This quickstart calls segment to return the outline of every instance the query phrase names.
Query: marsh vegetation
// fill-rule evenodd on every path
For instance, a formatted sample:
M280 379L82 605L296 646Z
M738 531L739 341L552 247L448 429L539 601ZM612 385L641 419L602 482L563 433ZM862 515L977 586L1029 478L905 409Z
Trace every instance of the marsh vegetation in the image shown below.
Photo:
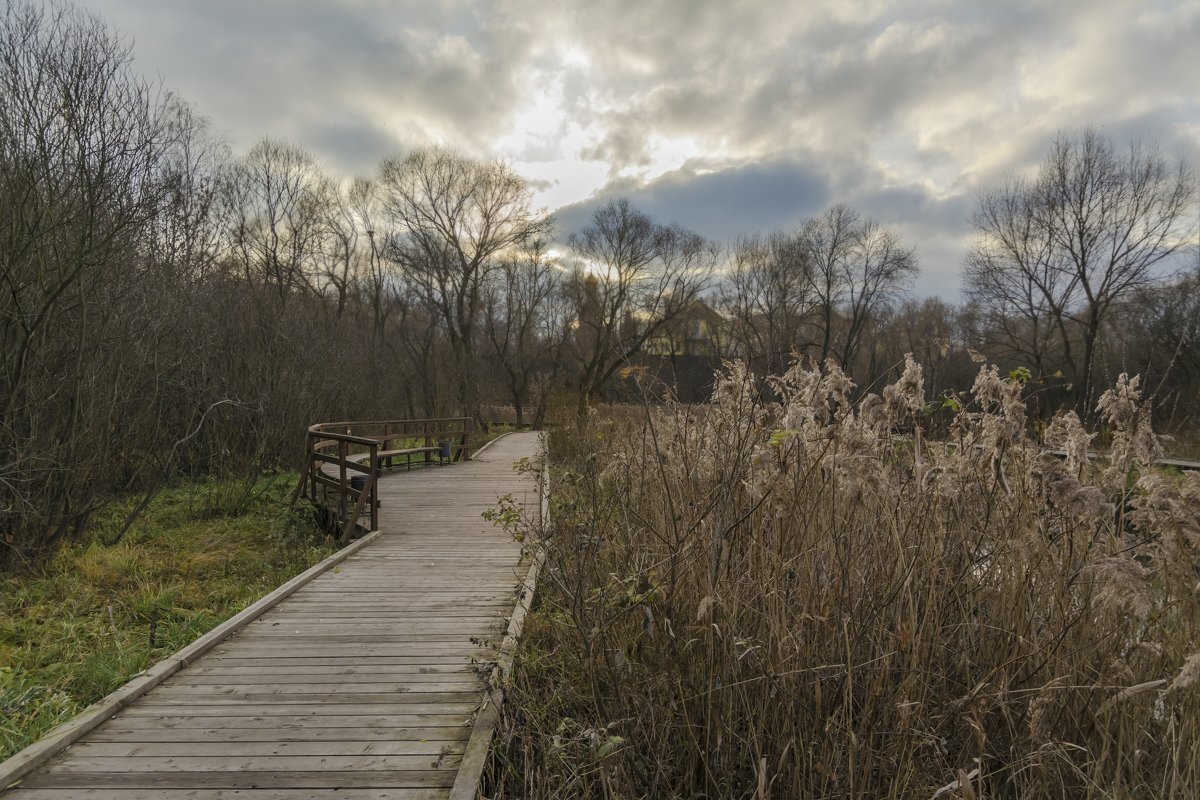
M856 401L853 384L836 365L795 366L770 383L772 401L741 364L721 373L711 403L620 410L552 431L553 518L537 543L546 557L538 603L522 647L504 730L493 761L494 797L1187 798L1200 790L1200 651L1197 577L1200 572L1200 473L1170 474L1149 466L1159 449L1137 378L1124 377L1101 395L1094 411L1110 430L1112 461L1088 462L1091 438L1073 410L1041 426L1031 424L1022 377L982 366L971 389L954 399L946 438L931 442L922 369L910 358L899 380Z

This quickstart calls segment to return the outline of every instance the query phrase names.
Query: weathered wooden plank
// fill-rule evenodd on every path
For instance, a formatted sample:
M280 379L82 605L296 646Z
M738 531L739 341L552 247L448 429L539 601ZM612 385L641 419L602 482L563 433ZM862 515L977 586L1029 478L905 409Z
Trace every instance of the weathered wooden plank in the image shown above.
M365 623L330 624L324 623L275 623L255 629L252 635L263 640L290 639L332 641L359 641L368 636L371 641L408 640L457 640L464 636L483 635L503 628L504 620L492 620L485 622L468 622L453 626L445 624L429 624L418 622L403 622L392 620L382 620L375 624Z
M124 711L124 718L139 716L181 716L186 715L202 717L309 716L316 715L369 717L408 714L470 714L478 704L480 693L470 693L474 700L453 702L448 701L420 702L423 696L415 695L409 697L414 702L403 702L405 695L396 695L392 702L366 701L361 703L343 702L288 703L284 702L232 703L223 704L207 701L202 704L141 702Z
M403 587L372 587L342 588L335 586L322 586L307 594L312 597L327 597L334 603L351 599L363 602L383 601L413 595L419 595L427 597L468 599L483 594L490 595L503 592L514 594L519 580L513 576L502 579L473 581L471 578L455 579L457 586L447 587L445 582L430 579L406 582Z
M173 770L165 772L123 773L101 772L41 772L29 777L22 785L28 788L106 788L151 789L166 787L181 789L194 788L210 789L217 788L237 789L262 788L331 789L366 787L395 788L447 787L452 783L456 770L452 768L439 770L301 771L279 772L230 771L226 772Z
M310 620L342 620L363 623L379 620L397 619L401 620L424 616L450 625L457 624L457 619L500 619L510 610L504 606L511 606L517 596L516 592L509 592L501 599L490 599L482 602L449 600L436 604L415 605L405 602L382 604L346 605L291 609L279 617L280 622L291 619Z
M228 662L210 663L206 661L198 664L176 679L193 681L224 676L243 676L272 675L282 678L289 676L327 675L352 676L352 680L382 679L389 680L393 676L404 675L413 678L421 676L434 677L441 675L455 675L472 670L469 665L445 664L366 664L334 665L321 663L295 666L266 663L258 663L242 666L232 666Z
M241 691L209 693L194 689L162 690L147 698L147 704L154 706L176 704L199 703L224 709L253 704L289 705L294 704L341 704L377 705L400 704L469 703L478 702L482 694L482 688L478 686L470 690L456 691L422 691L415 688L405 687L402 691L380 692L301 691L297 692L281 689L277 691L263 690L259 687L242 687Z
M292 656L297 658L330 657L366 657L389 656L410 657L436 656L466 658L485 655L490 651L473 643L453 641L437 642L405 642L373 644L354 648L354 656L345 656L347 648L334 645L317 644L306 646L300 642L281 642L275 645L258 639L229 644L215 655L225 657L282 657Z
M311 590L305 593L305 598L311 598L326 594L334 594L351 599L357 599L367 595L394 596L399 597L416 593L423 589L434 588L443 593L463 596L509 589L515 586L520 576L510 573L469 576L486 580L496 588L480 588L467 581L460 582L456 579L452 585L440 582L428 575L396 576L397 581L406 578L403 583L388 584L381 581L379 585L370 585L354 580L355 576L350 576L351 580L314 586ZM368 575L361 575L363 581Z
M372 741L345 740L318 742L242 742L204 741L181 743L148 742L138 743L108 743L88 742L76 743L63 754L70 759L151 757L194 758L289 756L438 755L444 753L460 753L465 746L465 739L457 741L431 740L427 739Z
M480 616L489 617L507 612L505 605L510 604L516 592L507 591L493 595L461 599L403 598L399 597L377 602L355 602L345 601L291 605L278 609L276 613L279 619L294 617L317 617L382 618L409 615L425 615L433 619L445 620L454 618Z
M471 669L463 669L455 673L410 673L397 680L398 675L385 673L350 675L345 673L281 675L265 672L254 675L192 675L170 682L169 687L197 694L244 691L247 686L279 688L283 691L309 692L328 691L342 685L350 691L401 692L407 686L414 686L413 691L441 691L433 686L454 686L455 690L463 686L479 686L480 675Z
M342 788L326 789L315 788L299 789L179 789L162 787L153 789L58 788L50 789L18 789L5 795L5 800L445 800L448 792L445 788L402 788L398 787L349 789Z
M172 730L211 729L249 729L268 730L286 733L321 728L373 728L398 730L421 727L454 727L465 724L475 709L452 711L440 706L436 713L416 712L409 707L400 712L361 714L294 715L286 713L245 716L217 715L196 715L190 708L187 714L143 714L118 717L108 723L104 729L122 730L147 729L167 731Z
M492 652L486 644L487 637L477 637L478 641L415 641L385 642L355 647L351 656L346 656L347 648L335 643L316 642L306 646L304 642L283 640L276 643L257 640L237 644L222 651L219 655L224 658L233 657L246 658L249 654L255 657L302 658L331 657L418 657L467 659L486 655Z
M491 660L495 653L491 645L492 637L480 637L470 650L456 644L403 642L377 645L356 650L357 655L351 656L338 655L347 651L335 645L305 648L301 645L287 646L271 646L257 643L222 654L222 661L259 663L275 661L281 664L324 663L356 664L361 663L388 663L379 659L404 659L398 663L421 664L457 664L461 665ZM362 661L358 659L373 659L373 661Z
M366 683L347 683L344 679L321 682L289 682L278 679L260 679L252 683L201 684L177 682L158 690L155 696L160 702L168 699L193 698L198 701L213 698L225 697L241 699L248 699L257 695L275 696L294 695L329 695L336 696L346 694L387 696L401 693L410 694L472 691L477 695L480 691L480 676L470 673L464 673L456 680L446 680L444 676L435 681L378 682Z
M379 619L400 619L423 615L452 624L459 618L490 618L508 613L510 609L506 608L518 594L513 590L499 595L474 599L419 601L399 599L375 603L323 603L287 609L279 614L282 621L290 618L309 619L339 619L368 621Z
M270 621L279 625L266 624L257 626L254 632L247 632L243 639L257 634L257 630L284 625L287 619L315 620L334 618L347 618L350 624L422 624L421 616L431 616L430 623L440 621L443 627L469 623L472 618L482 618L485 623L501 620L502 605L511 605L519 593L514 591L506 591L502 599L490 599L480 602L473 598L450 595L443 596L438 605L430 604L414 604L404 598L396 598L385 600L366 599L363 603L355 605L334 603L318 607L289 610L287 615ZM468 621L459 622L460 618ZM452 610L458 613L447 613Z
M377 566L382 564L395 565L401 567L409 565L432 566L460 566L459 559L462 548L444 548L438 551L428 547L418 547L413 543L401 550L382 550L377 553L372 550L372 565ZM465 568L479 570L485 567L497 567L503 569L520 569L520 561L514 561L510 556L517 548L484 545L478 548L479 555Z
M230 743L318 743L324 748L347 742L452 742L465 741L471 730L463 724L420 727L336 727L294 726L283 730L274 726L264 729L227 727L177 728L166 729L161 727L146 728L124 727L115 723L102 727L89 736L86 743L77 743L74 748L99 743L150 743L159 744L182 743L194 744L211 742Z
M250 656L230 655L207 659L203 663L216 667L233 666L261 666L282 668L289 667L302 668L309 665L336 666L429 666L460 667L489 660L492 653L483 653L472 662L472 655L448 654L357 655L353 656L337 655L311 655L306 656L288 655L271 656L260 654Z
M413 575L396 575L395 580L403 583L381 581L369 583L366 576L356 579L352 575L348 580L325 583L315 586L305 595L311 597L323 594L333 594L343 597L357 599L370 596L389 597L400 596L424 589L432 589L457 596L482 592L494 592L515 588L520 576L513 574L496 574L478 575L456 576L452 586L445 583L445 575L441 580L428 574L417 574L415 567Z
M327 602L290 606L280 613L285 615L328 616L379 616L383 617L401 614L427 613L440 618L463 616L489 615L506 610L504 606L511 603L516 593L510 591L492 595L469 598L430 600L432 599L396 598L381 602L340 602L335 604Z
M451 752L454 747L446 742L445 753L393 755L308 755L286 756L249 756L232 753L212 757L170 756L79 757L69 750L54 761L54 773L65 776L74 773L160 773L173 771L222 773L231 771L291 773L309 771L415 771L443 769L458 766L462 755Z
M344 630L352 626L363 628L370 625L391 623L400 626L405 626L411 622L436 623L444 627L462 625L487 625L502 624L506 622L505 612L496 608L463 609L457 614L449 614L448 610L420 609L407 609L403 611L382 612L378 611L349 612L340 610L333 613L301 612L277 616L274 621L279 627L321 625L334 626Z
M384 594L413 588L423 584L440 585L444 588L457 591L459 587L470 588L473 583L456 581L461 577L476 581L505 585L510 585L520 577L520 571L506 567L495 567L491 570L470 570L464 575L455 575L455 584L447 586L444 582L439 582L436 575L430 575L430 567L423 567L414 564L388 569L389 564L380 564L358 570L349 570L311 587L314 594L320 591L350 591L361 594L379 593ZM473 548L463 547L463 555Z
M391 616L383 616L372 619L351 619L340 623L317 618L305 620L277 620L257 626L236 641L244 641L252 637L300 637L308 635L360 635L386 632L411 635L452 635L465 631L469 635L477 630L489 630L503 625L507 621L497 615L489 618L464 617L453 621L428 622L415 615L402 618Z
M466 580L459 582L456 575L453 583L440 582L427 575L395 576L404 583L372 585L360 583L356 585L332 583L315 586L303 596L306 601L320 599L325 602L365 603L375 598L382 600L418 600L427 597L434 600L442 599L443 595L470 597L477 595L493 595L514 591L519 577L512 574L501 575L475 576L479 580L488 580L489 586L477 586ZM425 568L427 573L433 568ZM432 593L425 593L428 588Z
M364 632L344 634L327 632L331 629L317 629L310 632L264 631L253 640L255 644L265 648L292 645L312 649L343 644L357 644L368 638L374 645L393 644L406 644L411 649L432 645L459 646L461 636L473 638L485 638L500 633L502 629L494 625L485 627L469 627L456 634L443 630L410 632L382 625L373 633L369 630Z
M336 586L323 586L308 593L309 597L326 599L327 603L334 607L352 602L363 604L394 601L399 602L412 598L430 598L445 602L452 598L475 599L483 595L489 596L500 594L511 596L516 593L520 579L514 576L507 576L503 578L472 578L466 575L460 578L455 576L456 586L448 586L442 581L426 578L419 580L405 581L404 586L390 587L375 587L359 586L355 588L340 588Z

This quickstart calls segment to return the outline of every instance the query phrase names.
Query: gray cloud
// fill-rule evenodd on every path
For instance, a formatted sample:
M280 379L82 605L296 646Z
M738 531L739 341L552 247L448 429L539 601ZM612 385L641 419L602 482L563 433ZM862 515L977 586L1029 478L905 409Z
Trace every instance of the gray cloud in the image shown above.
M564 228L605 198L622 192L660 219L675 220L722 240L736 230L771 229L845 200L900 228L918 249L926 272L918 290L956 296L958 264L971 234L968 219L976 192L1011 172L1036 166L1059 131L1094 125L1116 138L1154 139L1200 166L1200 3L1195 0L1065 0L1061 2L951 3L941 0L833 0L726 3L685 0L238 0L78 0L136 38L138 64L192 100L241 150L264 134L298 140L338 172L363 172L397 150L436 141L476 154L508 156L561 211Z
M819 214L836 202L849 202L867 216L896 228L910 245L915 245L923 270L916 287L918 293L955 297L959 290L959 266L969 244L971 232L968 221L972 208L971 198L961 194L939 199L916 184L879 190L871 188L875 183L858 171L830 170L815 163L779 160L754 163L711 172L682 169L645 184L627 181L612 183L594 197L559 210L556 215L560 240L585 227L596 208L615 197L626 197L636 207L661 222L676 222L728 246L741 233L796 229L808 218Z
M827 178L821 171L798 162L771 162L751 164L712 172L697 172L693 167L671 172L648 184L614 182L594 198L558 210L556 217L563 237L584 227L593 211L600 205L618 196L628 197L634 205L660 222L680 224L718 241L729 242L740 232L763 231L793 226L802 218L819 212L831 199Z
M85 4L135 39L137 62L146 71L159 73L244 148L263 135L283 136L303 142L339 170L374 162L398 148L439 141L483 153L506 122L520 91L521 64L526 60L531 33L522 26L495 14L487 3L397 3L380 0L346 0L340 3L294 2L283 0L193 3L182 0L97 0ZM343 124L362 140L362 119L371 119L373 151L365 158L313 131Z
M381 127L372 119L360 114L355 114L342 119L335 119L328 122L313 124L307 131L303 141L306 146L326 155L345 170L356 175L369 175L377 168L381 154L389 153L397 147L396 138L387 130Z

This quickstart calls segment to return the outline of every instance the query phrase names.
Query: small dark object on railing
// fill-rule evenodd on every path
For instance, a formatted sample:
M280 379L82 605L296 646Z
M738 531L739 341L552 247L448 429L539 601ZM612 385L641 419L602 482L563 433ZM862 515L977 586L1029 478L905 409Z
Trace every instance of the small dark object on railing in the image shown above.
M349 482L352 489L358 492L362 492L366 487L367 479L367 475L356 475L350 477Z
M439 455L443 462L449 461L452 455L450 442L444 439L439 442L440 451Z

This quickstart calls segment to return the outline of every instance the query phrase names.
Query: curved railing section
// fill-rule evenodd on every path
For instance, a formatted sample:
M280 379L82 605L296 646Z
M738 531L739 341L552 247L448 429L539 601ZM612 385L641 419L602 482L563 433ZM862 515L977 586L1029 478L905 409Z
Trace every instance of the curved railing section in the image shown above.
M378 480L383 470L403 467L442 465L471 459L472 420L467 417L320 423L308 427L305 464L292 497L292 506L302 496L314 502L322 512L328 526L338 531L341 541L348 540L360 521L366 519L366 530L378 529Z

